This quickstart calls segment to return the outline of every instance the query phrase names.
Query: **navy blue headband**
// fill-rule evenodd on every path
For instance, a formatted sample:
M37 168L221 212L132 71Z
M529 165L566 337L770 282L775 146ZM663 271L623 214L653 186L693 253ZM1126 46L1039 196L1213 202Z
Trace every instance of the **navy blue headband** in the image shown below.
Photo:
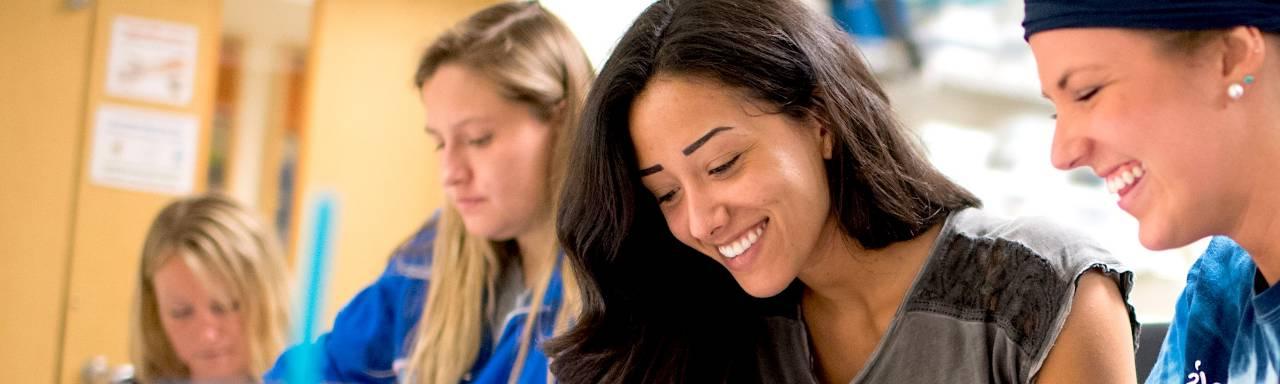
M1229 28L1237 26L1254 26L1266 32L1280 32L1280 0L1025 0L1024 39L1042 31L1064 28L1103 27L1142 29L1198 30Z

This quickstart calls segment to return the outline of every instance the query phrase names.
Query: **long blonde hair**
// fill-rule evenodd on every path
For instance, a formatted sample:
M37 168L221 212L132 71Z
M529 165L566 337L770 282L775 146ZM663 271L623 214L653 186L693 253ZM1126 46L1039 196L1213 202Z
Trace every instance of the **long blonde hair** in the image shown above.
M423 55L415 79L418 89L443 64L461 64L493 81L507 99L527 105L539 119L552 125L553 143L547 188L553 201L545 208L554 219L568 157L568 151L586 93L594 72L581 46L562 22L536 2L501 3L477 12L436 39ZM507 245L467 233L455 208L446 203L443 209L434 246L433 271L406 376L421 382L439 383L458 382L471 368L479 352L486 313L492 319L495 285L501 266L500 257ZM514 381L519 375L536 333L534 321L538 316L552 270L525 272L537 283L530 311L520 338L520 348L509 380ZM562 332L567 326L567 318L578 310L577 284L566 262L562 264L563 300L554 328ZM553 238L543 249L558 253L558 243ZM555 230L553 219L543 225Z
M288 323L288 285L284 255L271 229L252 212L229 198L218 195L205 195L178 200L165 207L152 222L142 251L131 321L131 355L139 382L151 382L163 379L183 379L190 376L189 368L178 358L162 327L153 279L158 269L171 259L178 258L188 266L214 296L238 305L248 341L251 376L260 377L285 346Z

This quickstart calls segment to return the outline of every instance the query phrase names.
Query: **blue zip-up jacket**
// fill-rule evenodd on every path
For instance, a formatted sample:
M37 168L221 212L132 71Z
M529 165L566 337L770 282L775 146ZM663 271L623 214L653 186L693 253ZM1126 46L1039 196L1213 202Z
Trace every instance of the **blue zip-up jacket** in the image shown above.
M436 219L432 218L407 242L397 249L379 279L354 297L339 313L330 332L320 336L312 346L319 348L319 377L326 382L359 383L394 383L413 346L414 333L421 314L431 273L433 243L436 236ZM512 316L508 316L496 344L490 332L482 332L481 350L471 371L462 383L506 383L519 351L519 342L531 305L529 296L524 294ZM538 331L533 338L534 346L529 349L519 383L547 383L547 356L536 346L550 337L554 327L554 319L560 305L562 288L558 261L545 293L541 313L535 325ZM264 378L266 382L283 382L288 379L289 367L301 354L299 345L290 348L282 354Z

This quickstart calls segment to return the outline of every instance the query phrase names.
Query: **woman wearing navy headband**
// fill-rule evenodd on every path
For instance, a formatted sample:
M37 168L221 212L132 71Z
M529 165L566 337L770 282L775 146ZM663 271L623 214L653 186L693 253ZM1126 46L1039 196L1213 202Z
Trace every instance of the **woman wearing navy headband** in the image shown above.
M1158 250L1183 246L1206 236L1216 236L1207 251L1193 267L1157 363L1147 382L1153 383L1274 383L1280 381L1280 289L1271 288L1280 278L1280 138L1280 12L1280 2L1248 0L1185 1L1117 0L1026 0L1025 35L1036 57L1043 90L1058 111L1051 161L1060 169L1091 167L1119 197L1119 206L1139 220L1139 239L1145 247Z

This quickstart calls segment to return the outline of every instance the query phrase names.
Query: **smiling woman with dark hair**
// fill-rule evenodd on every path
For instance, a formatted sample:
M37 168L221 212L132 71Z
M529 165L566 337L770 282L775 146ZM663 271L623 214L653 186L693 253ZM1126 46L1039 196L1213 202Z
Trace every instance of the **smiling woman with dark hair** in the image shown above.
M562 243L579 274L584 309L575 327L549 345L555 375L566 383L631 382L1030 382L1133 382L1133 311L1125 302L1133 276L1090 240L1044 221L996 219L976 209L979 200L935 170L891 112L890 103L851 42L832 22L789 0L739 1L669 1L654 3L635 21L603 68L588 98L573 150L557 222Z

